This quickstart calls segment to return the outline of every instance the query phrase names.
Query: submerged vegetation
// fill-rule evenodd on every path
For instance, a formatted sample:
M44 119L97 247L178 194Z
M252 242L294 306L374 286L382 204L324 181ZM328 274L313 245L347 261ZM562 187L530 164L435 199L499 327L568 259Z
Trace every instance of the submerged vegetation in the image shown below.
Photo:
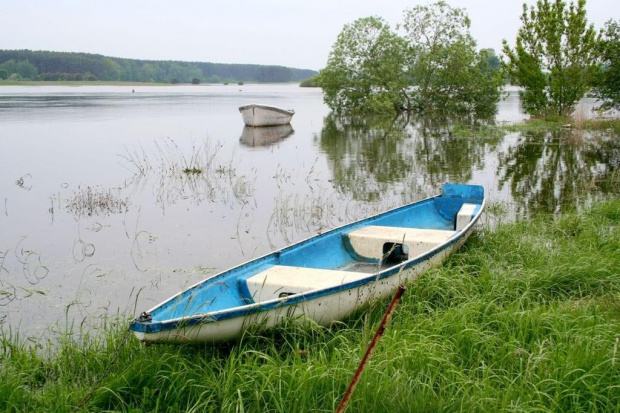
M111 189L104 189L97 187L78 187L71 198L66 201L66 209L76 217L83 216L104 215L127 212L128 208L128 199L121 199L118 194L118 190L114 191Z
M620 352L620 199L614 199L596 204L583 214L541 215L532 220L499 225L493 230L483 229L441 267L426 273L410 285L349 404L351 411L502 410L523 411L610 411L620 406ZM103 335L68 334L55 343L47 342L42 349L31 348L5 331L0 340L0 409L6 411L67 410L162 411L334 411L388 302L380 302L333 328L300 328L295 322L260 335L248 334L238 342L216 346L175 346L161 345L145 347L127 334L125 320L103 325Z

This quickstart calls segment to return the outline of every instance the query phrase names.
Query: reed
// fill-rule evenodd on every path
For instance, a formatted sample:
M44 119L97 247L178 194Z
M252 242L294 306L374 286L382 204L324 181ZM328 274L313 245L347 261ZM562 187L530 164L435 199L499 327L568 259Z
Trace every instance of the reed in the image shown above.
M528 221L498 224L491 229L483 228L441 267L430 271L411 284L359 382L348 411L616 411L620 403L620 253L620 198L593 205L582 214L540 215ZM102 323L102 334L67 334L37 350L5 331L0 338L0 410L9 411L189 411L262 411L277 412L302 411L334 411L389 301L377 301L346 321L329 328L300 325L294 321L265 333L249 333L236 342L215 346L144 346L127 336L125 319Z
M584 121L582 127L583 129L601 131L607 132L611 132L617 135L620 134L620 119L616 118L614 119L600 119L592 120L592 119Z
M121 191L88 186L84 187L79 186L77 190L73 194L66 202L66 209L76 217L87 216L107 215L127 212L129 203L128 199L123 199L117 194ZM52 201L52 209L53 207L53 199ZM50 210L53 214L53 209Z
M157 202L163 208L176 203L179 199L190 198L197 204L204 202L214 202L247 204L254 193L255 173L254 178L237 174L237 165L239 161L234 151L229 159L224 159L220 152L221 144L207 139L200 143L191 145L191 147L181 146L172 138L155 140L155 150L146 151L142 146L126 148L124 154L119 155L125 162L127 169L134 175L124 184L128 187L143 188L151 186Z

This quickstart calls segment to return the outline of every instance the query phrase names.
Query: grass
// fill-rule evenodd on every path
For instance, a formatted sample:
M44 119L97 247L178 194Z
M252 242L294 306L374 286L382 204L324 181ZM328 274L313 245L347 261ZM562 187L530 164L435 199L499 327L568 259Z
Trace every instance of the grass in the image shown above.
M572 119L558 116L550 116L543 118L532 118L522 122L501 126L502 129L511 132L546 132L561 129L563 125L570 124L572 123Z
M602 131L611 132L620 135L620 119L604 119L602 120L586 120L583 125L581 129Z
M499 127L502 129L511 132L544 132L563 129L565 126L579 130L591 130L609 132L616 134L620 134L620 119L616 118L610 119L586 119L583 114L576 114L575 117L570 117L550 116L543 118L532 118L523 122L506 125Z
M410 285L358 385L347 411L585 411L618 411L620 397L620 198L597 204L581 214L537 217L528 221L499 225L492 230L482 230L442 266L430 271ZM103 335L67 335L37 351L6 333L0 342L0 410L7 411L262 411L334 411L388 303L387 298L333 328L301 328L293 324L258 335L248 334L238 342L217 346L144 346L127 336L125 320L102 325Z

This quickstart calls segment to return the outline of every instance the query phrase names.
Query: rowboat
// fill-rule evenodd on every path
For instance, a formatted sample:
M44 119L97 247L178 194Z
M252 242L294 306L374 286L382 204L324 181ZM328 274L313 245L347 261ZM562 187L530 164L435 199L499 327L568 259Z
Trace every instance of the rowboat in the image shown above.
M230 340L240 337L248 328L260 331L277 325L286 319L309 320L327 326L351 314L369 301L389 296L398 285L414 279L428 269L437 266L467 240L483 210L485 202L483 187L472 185L445 184L440 195L394 209L326 232L227 270L194 285L140 315L131 322L130 328L138 339L149 342L213 342Z
M250 104L239 107L241 114L246 125L254 127L285 125L290 123L291 119L295 112L292 110L287 110L273 106L257 104Z
M285 139L295 132L290 124L285 125L269 126L257 128L246 126L245 125L240 138L240 142L244 145L254 147L262 146L263 147L267 147Z

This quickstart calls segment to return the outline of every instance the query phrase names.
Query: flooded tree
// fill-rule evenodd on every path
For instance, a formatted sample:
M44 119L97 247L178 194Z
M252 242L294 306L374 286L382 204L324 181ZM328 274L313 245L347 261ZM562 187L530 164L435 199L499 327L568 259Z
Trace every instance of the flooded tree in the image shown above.
M389 25L380 17L369 17L359 19L343 28L330 53L326 67L319 73L319 82L323 89L325 102L333 110L340 113L344 112L353 113L357 112L376 113L394 112L405 105L405 90L408 84L404 71L406 49L403 40L390 30Z
M404 12L404 20L401 27L411 52L407 72L416 87L410 89L409 94L417 110L424 112L436 112L466 114L487 117L494 114L500 97L500 91L503 81L500 71L493 68L490 63L488 50L476 52L476 43L469 32L470 21L464 9L454 8L442 1L426 6L416 6Z
M503 82L500 71L492 67L489 51L476 52L476 43L469 33L469 19L464 10L451 7L441 0L429 6L417 6L405 11L404 20L400 26L402 36L392 32L386 22L378 17L362 18L344 27L331 51L327 66L320 72L320 85L324 88L326 104L337 113L379 113L407 111L456 113L487 117L494 114Z

